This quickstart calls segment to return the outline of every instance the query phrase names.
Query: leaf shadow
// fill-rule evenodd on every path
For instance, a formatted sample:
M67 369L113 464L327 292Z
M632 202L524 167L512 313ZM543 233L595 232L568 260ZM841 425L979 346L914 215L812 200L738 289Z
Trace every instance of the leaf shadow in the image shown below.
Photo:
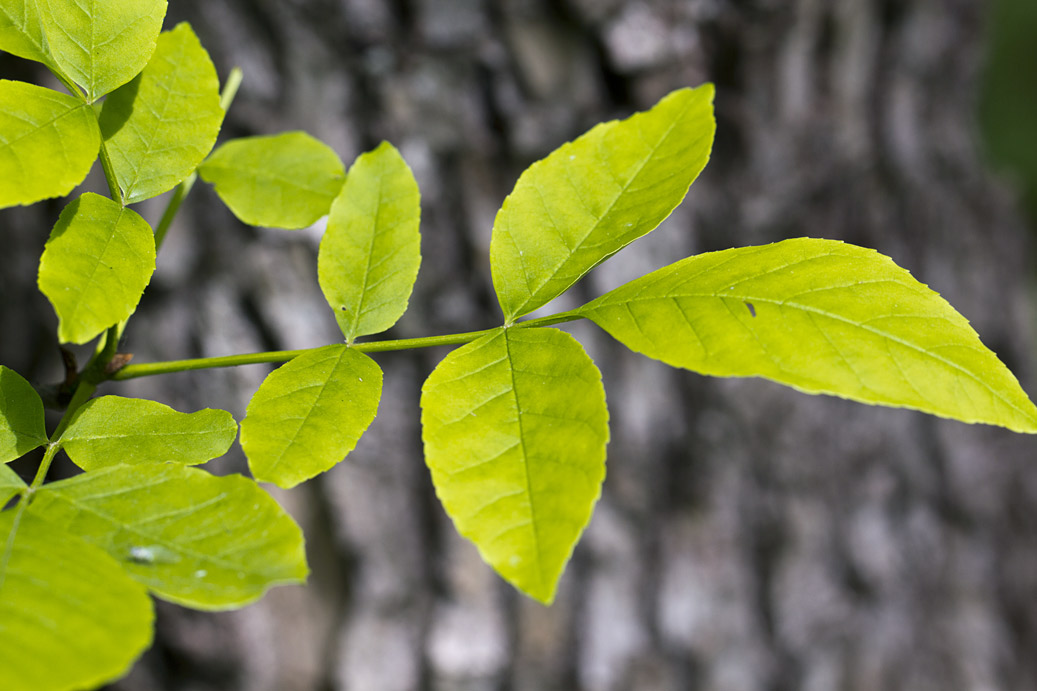
M138 74L132 80L108 95L104 102L99 118L100 131L104 140L109 140L120 131L132 115L141 84L142 74Z

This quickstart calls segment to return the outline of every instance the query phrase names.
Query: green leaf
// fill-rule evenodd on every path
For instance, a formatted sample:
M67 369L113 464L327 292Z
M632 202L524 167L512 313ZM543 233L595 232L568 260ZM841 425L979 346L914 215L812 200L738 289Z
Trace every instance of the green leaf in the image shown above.
M713 85L707 84L695 89L684 89L671 93L650 110L624 120L600 124L573 142L565 144L544 159L530 166L522 175L495 218L490 250L493 282L507 322L532 311L563 293L589 270L636 239L653 230L681 202L691 184L708 161L715 128L712 110Z
M556 329L512 328L498 330L449 354L423 385L421 401L425 455L438 496L460 533L475 543L484 560L519 590L546 604L553 600L559 578L594 508L605 473L605 448L609 437L607 408L599 371L574 338Z
M391 327L405 312L420 264L420 197L417 184L409 168L396 149L384 141L378 148L359 157L350 169L343 188L331 208L327 229L321 242L318 260L319 284L349 344L355 337L381 332Z
M174 462L188 465L203 463L226 453L237 436L237 425L230 413L222 410L207 409L188 414L151 400L106 396L89 401L82 407L61 437L62 448L77 465L87 471L119 464L132 465L144 463Z
M297 357L270 374L253 397L241 426L241 444L249 460L250 468L256 480L273 483L283 488L292 487L333 467L351 451L376 415L382 387L382 372L376 363L367 356L344 345L330 345Z
M152 229L138 214L105 197L86 192L64 208L47 242L40 263L38 281L40 289L50 300L59 318L58 336L62 342L85 343L106 329L129 317L134 311L155 269L156 251Z
M42 486L29 510L98 546L121 563L130 576L149 587L159 597L197 609L216 610L236 608L259 599L270 586L303 582L308 574L300 529L278 504L254 482L239 475L216 477L198 469L175 464L149 464L133 466L113 466Z
M982 343L967 321L942 298L884 256L870 250L835 241L801 238L763 246L739 248L690 257L622 286L578 310L631 349L672 365L715 376L760 376L811 393L827 393L867 403L911 408L966 422L1000 425L1021 432L1037 432L1037 411L1007 368Z
M0 463L7 463L47 443L48 439L45 428L44 407L39 395L27 381L14 371L0 364Z
M14 496L27 488L25 483L8 465L0 465L0 509Z
M167 8L166 0L73 1L67 0L38 0L49 52L57 66L83 89L91 102L129 81L142 70L153 53Z
M47 48L47 44L38 7L37 0L0 0L0 49L20 57L52 65Z
M71 96L33 85L9 80L0 80L0 181L0 208L34 203L43 199L66 195L85 178L98 154L100 139L96 116L90 106Z
M159 37L156 50L142 73L106 97L99 119L102 135L126 204L131 204L159 195L171 189L192 173L210 151L215 143L224 115L220 102L219 83L215 69L208 55L187 23L182 23Z
M271 136L260 136L233 140L221 146L198 168L202 179L214 185L218 195L241 221L250 225L294 229L307 227L328 213L332 203L342 187L345 174L344 166L334 151L318 140L303 132L290 132Z
M18 523L15 511L0 512L0 549L4 549L0 569L0 687L7 691L72 691L76 689L93 688L122 676L152 641L153 605L144 588L129 578L120 565L101 550L32 515L23 515ZM17 521L17 528L12 537L12 527Z

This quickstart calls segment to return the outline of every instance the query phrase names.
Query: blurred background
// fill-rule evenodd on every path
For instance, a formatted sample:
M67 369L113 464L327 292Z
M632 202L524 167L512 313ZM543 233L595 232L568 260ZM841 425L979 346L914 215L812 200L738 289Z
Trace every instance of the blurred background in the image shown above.
M711 380L630 354L588 323L570 326L601 367L613 418L604 494L550 609L525 599L497 578L453 529L435 499L421 453L418 401L421 382L445 351L381 354L385 388L378 418L349 458L327 474L277 497L303 524L313 573L308 586L280 588L242 612L205 614L159 603L156 645L112 691L824 691L1037 689L1037 441L1002 430L800 394L760 380ZM560 310L689 254L798 236L838 238L885 252L957 307L1032 393L1037 392L1032 245L1037 202L1037 3L1021 0L171 0L167 27L190 20L223 76L240 65L246 76L222 138L303 129L329 143L347 162L387 138L412 166L422 191L424 261L410 310L389 336L407 337L491 327L500 323L486 259L494 213L524 167L602 120L626 116L679 87L714 81L718 130L712 160L684 203L659 229L609 261L577 286ZM200 183L177 218L124 347L138 362L323 345L342 338L315 281L319 228L293 232L246 228ZM61 368L49 305L35 288L36 263L61 201L1 213L0 361L41 384L59 381ZM182 410L222 406L242 418L249 397L271 368L257 366L133 381L107 391L154 398ZM30 64L1 56L4 77L39 80ZM215 472L243 472L244 460L238 450L208 466ZM163 210L160 199L139 209L154 224Z

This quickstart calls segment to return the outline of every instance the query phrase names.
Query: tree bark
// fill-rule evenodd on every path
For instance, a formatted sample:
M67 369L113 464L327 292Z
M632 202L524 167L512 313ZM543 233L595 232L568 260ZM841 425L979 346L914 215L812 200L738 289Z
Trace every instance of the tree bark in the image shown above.
M528 601L500 581L456 533L436 501L422 458L417 400L422 381L445 351L385 354L385 389L378 417L355 451L334 470L290 492L275 493L304 526L313 573L307 587L280 588L242 612L203 615L160 603L156 644L126 679L111 686L119 691L306 691L819 690L1037 688L1037 482L1030 439L1002 430L802 394L759 380L714 380L675 370L628 352L586 323L571 326L603 370L613 430L603 495L550 609ZM681 207L657 230L599 268L562 303L562 309L688 254L797 236L829 237L877 248L942 294L965 315L1029 390L1034 390L1028 237L1011 200L983 169L973 119L983 37L983 3L874 0L505 0L229 0L172 2L169 20L190 20L223 75L240 64L246 79L225 126L224 137L304 129L328 142L347 162L382 139L393 141L413 168L422 192L423 267L409 311L392 335L406 337L485 328L499 323L487 258L494 213L524 167L598 122L645 108L673 88L715 81L718 132L711 162ZM141 361L323 345L341 338L316 284L317 230L281 232L245 228L200 184L175 224L125 346ZM57 375L45 305L34 293L33 272L48 221L31 209L6 216L21 261L18 275L3 275L4 319L2 349L5 361L41 378ZM183 410L222 406L239 417L268 369L252 367L130 382L111 391L155 398ZM244 470L238 452L214 463L216 473Z

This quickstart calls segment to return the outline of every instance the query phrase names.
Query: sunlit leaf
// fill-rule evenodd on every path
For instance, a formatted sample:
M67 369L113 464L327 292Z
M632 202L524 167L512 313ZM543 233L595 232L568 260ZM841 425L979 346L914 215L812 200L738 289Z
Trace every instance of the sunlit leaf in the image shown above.
M307 227L326 215L343 184L345 173L344 166L335 152L318 140L303 132L289 132L272 136L261 136L237 139L222 145L198 168L202 179L214 185L217 194L241 221L250 225L292 229Z
M125 202L129 204L153 197L171 189L194 171L214 146L224 115L220 102L219 83L214 66L189 25L182 23L159 37L156 50L142 73L106 97L100 119L101 131Z
M62 448L77 465L86 470L122 464L174 462L188 465L202 463L225 454L237 436L237 425L230 413L222 410L207 409L187 414L151 400L106 396L89 401L80 409L61 437Z
M0 208L30 203L67 194L86 177L98 154L100 138L96 117L91 107L72 96L18 81L0 80Z
M92 101L126 83L142 70L153 53L167 8L167 0L35 0L40 8L50 55L63 72L85 90L88 99Z
M47 44L38 7L38 0L0 0L0 49L17 56L47 64L52 64L47 49Z
M560 330L536 328L501 329L451 353L434 371L423 387L421 402L425 454L436 492L459 532L476 544L483 558L504 578L531 597L547 604L553 600L557 583L575 545L590 518L605 472L605 449L609 434L604 392L597 368L576 341Z
M507 321L536 309L564 292L589 270L637 238L653 230L682 200L709 157L715 128L712 106L714 87L709 83L696 89L683 89L666 96L652 109L623 120L600 124L573 142L565 144L544 159L530 166L520 177L513 192L507 197L495 220L490 250L493 282Z
M626 284L580 308L581 312L630 348L672 365L715 376L761 376L810 393L827 393L867 403L911 408L963 421L1001 425L1020 432L1037 432L1037 410L1007 368L982 343L967 321L942 298L884 256L870 250L835 241L801 238L763 246L739 248L693 256Z
M27 381L14 371L4 366L0 366L0 463L7 463L48 442L45 425L43 403L36 391Z
M256 600L271 586L303 582L308 574L300 529L281 507L253 481L238 475L216 477L198 469L176 464L149 464L133 466L113 466L42 486L30 510L103 549L122 564L133 578L149 587L159 597L194 608L211 610L237 608Z
M331 345L297 357L270 374L253 397L241 426L241 444L249 460L250 469L257 480L274 483L286 489L330 469L350 452L376 415L382 387L382 372L376 363L367 356L344 345Z
M381 332L391 327L406 310L420 264L420 197L417 184L409 168L395 148L384 141L378 148L359 157L350 169L345 184L331 208L327 228L320 246L318 272L320 285L348 342L359 336Z
M59 318L58 336L62 342L84 343L133 313L155 269L155 244L152 230L138 214L105 197L86 192L64 208L48 240L40 262L38 281L40 289L50 300Z
M15 510L0 513L0 641L0 687L6 691L70 691L95 687L122 676L151 641L153 621L152 603L143 586L130 579L120 565L103 551L33 515L23 515L11 540Z
M27 487L24 481L7 465L0 465L0 510L13 497Z

